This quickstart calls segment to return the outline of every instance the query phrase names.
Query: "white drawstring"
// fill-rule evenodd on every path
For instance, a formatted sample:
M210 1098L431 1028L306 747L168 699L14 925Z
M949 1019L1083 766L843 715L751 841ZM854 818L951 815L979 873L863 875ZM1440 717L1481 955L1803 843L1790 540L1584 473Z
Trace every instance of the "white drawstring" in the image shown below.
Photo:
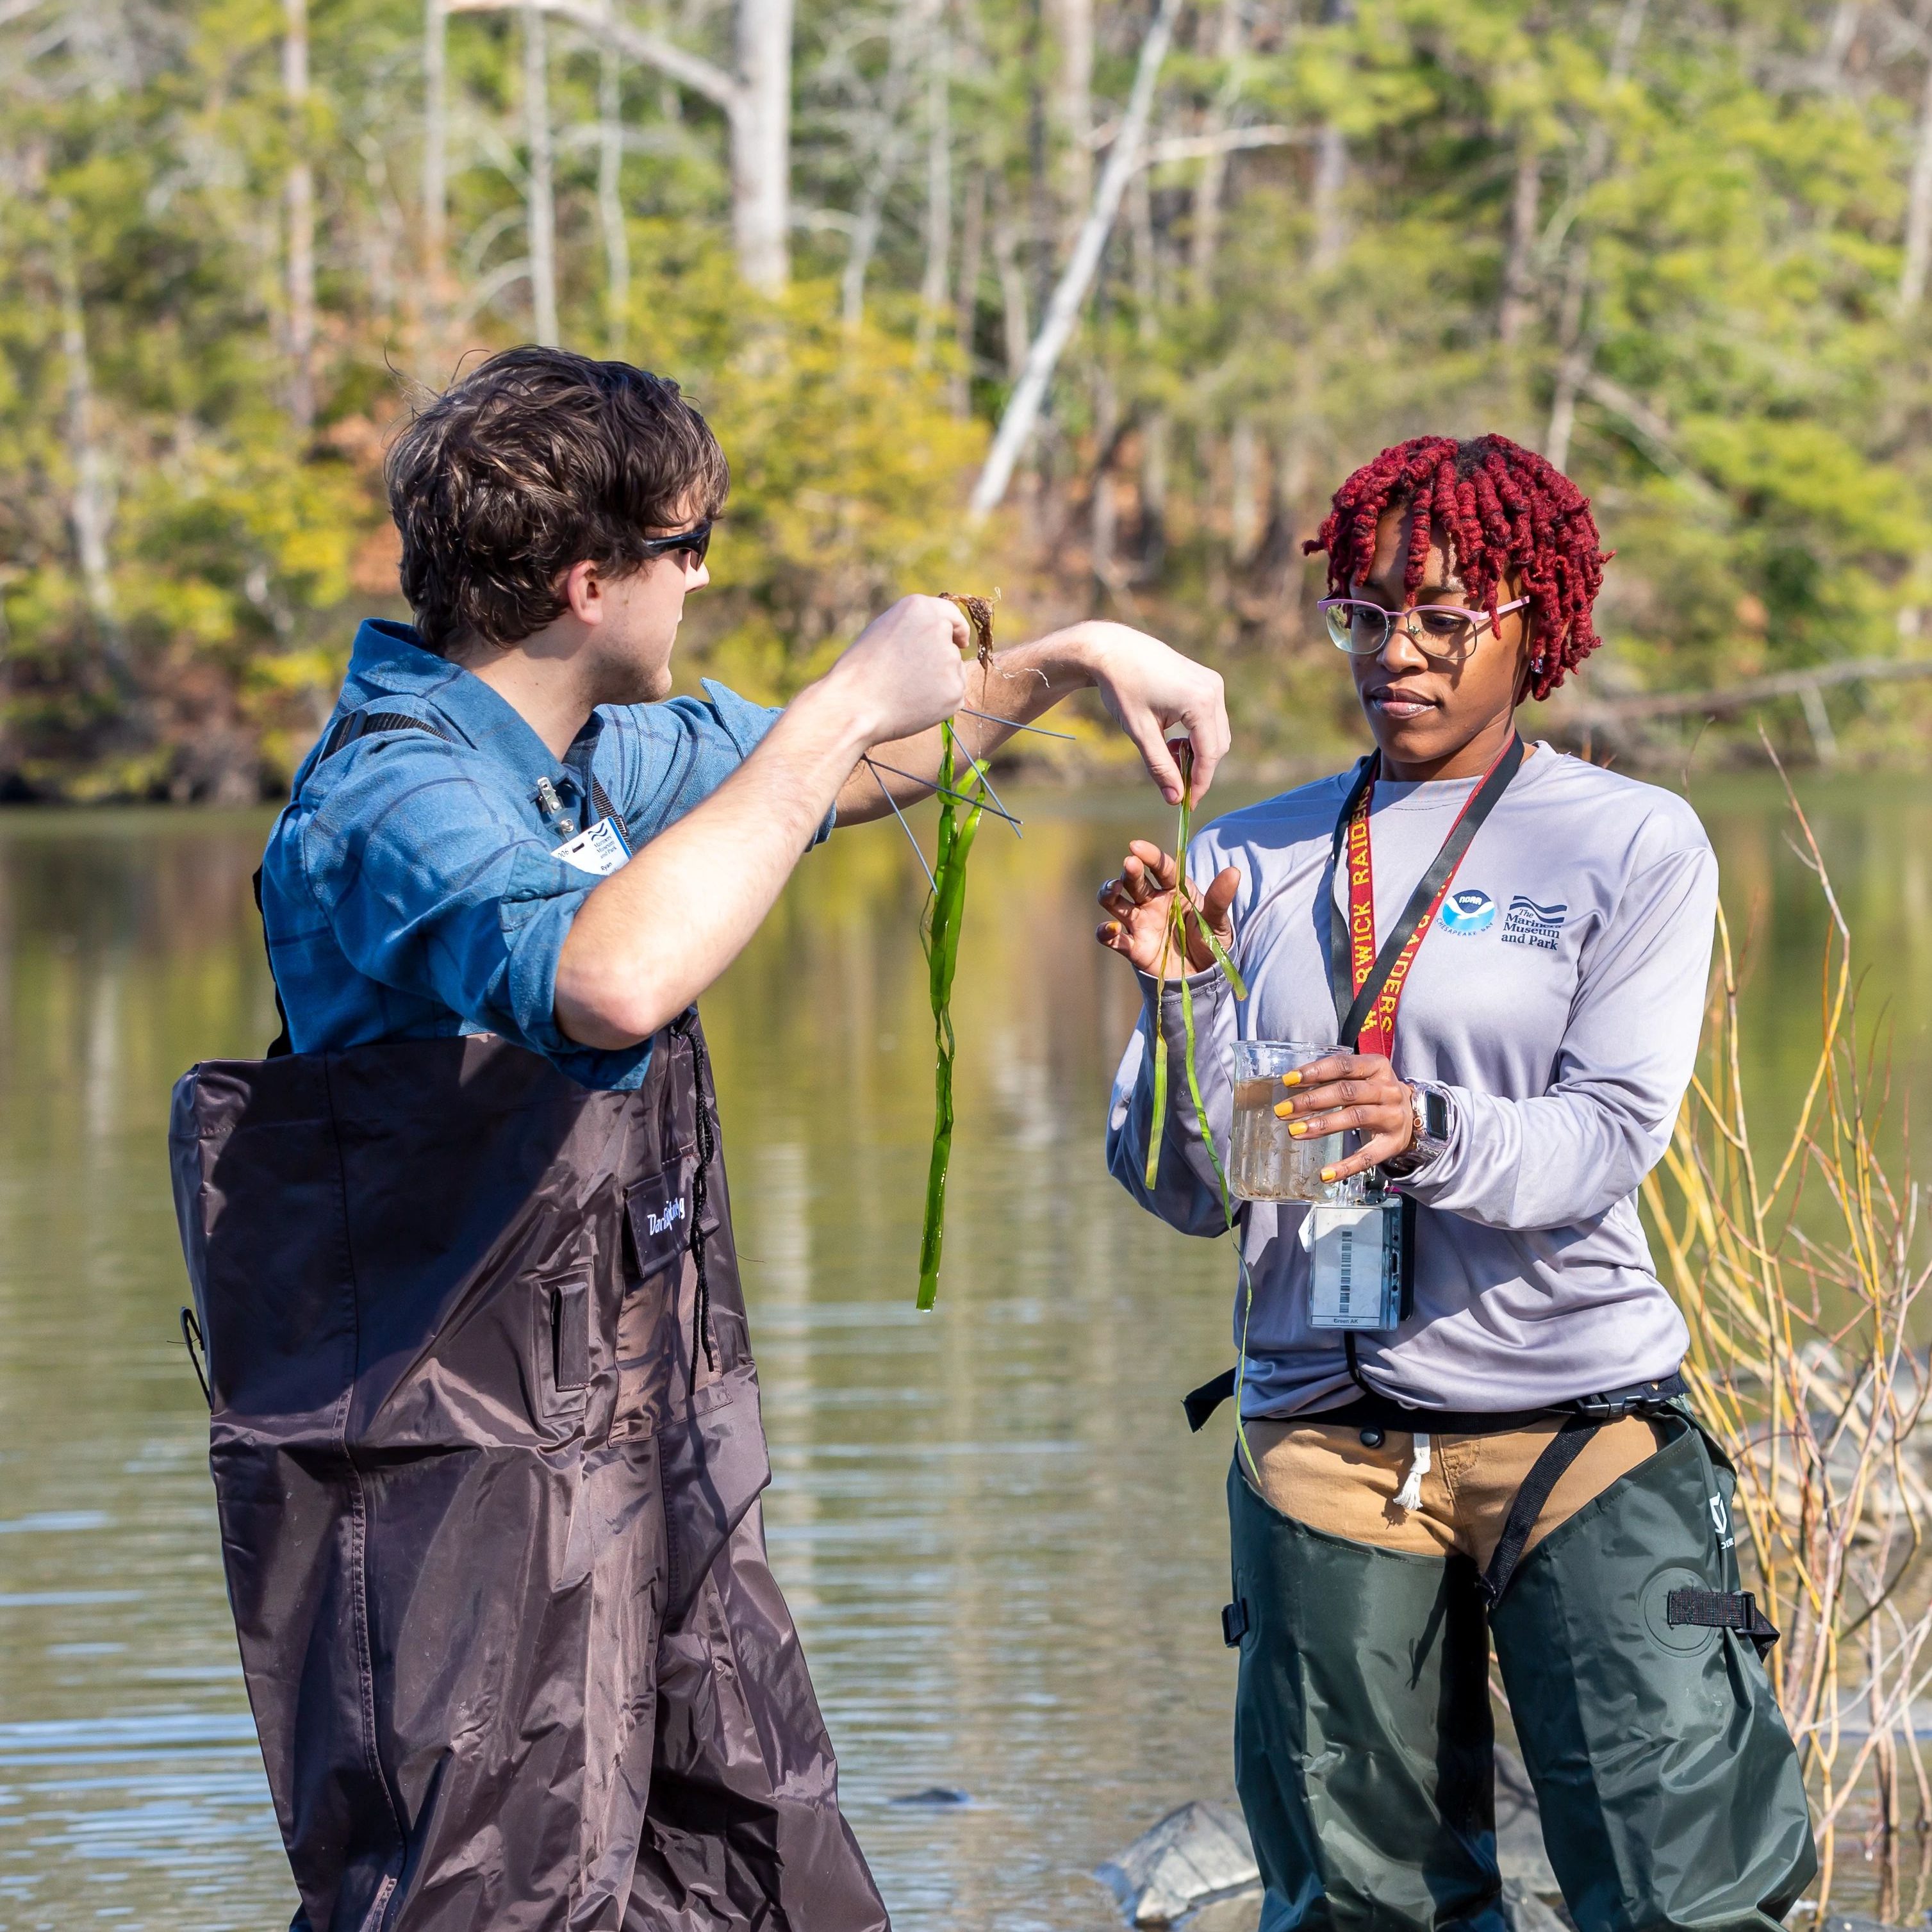
M1412 1454L1405 1480L1394 1499L1395 1507L1405 1511L1414 1511L1421 1505L1421 1481L1430 1468L1432 1460L1431 1441L1428 1432L1418 1432L1414 1434Z

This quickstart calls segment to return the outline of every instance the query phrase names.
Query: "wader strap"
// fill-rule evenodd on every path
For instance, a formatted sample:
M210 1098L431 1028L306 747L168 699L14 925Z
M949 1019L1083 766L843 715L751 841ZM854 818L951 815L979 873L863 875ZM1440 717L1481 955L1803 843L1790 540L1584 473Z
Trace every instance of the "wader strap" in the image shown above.
M1232 1367L1193 1390L1184 1398L1184 1406L1191 1432L1199 1432L1222 1404L1232 1398L1237 1386L1237 1369Z
M711 1128L708 1103L712 1096L708 1060L700 1035L694 1030L697 1010L693 1006L672 1023L671 1031L687 1041L692 1050L698 1163L693 1184L692 1223L688 1245L694 1264L697 1280L689 1387L694 1394L700 1345L707 1365L715 1370L716 1365L709 1318L709 1289L706 1262L704 1220L708 1170L716 1154L716 1140Z
M450 742L450 734L436 723L412 714L364 710L349 712L339 718L326 738L316 761L319 765L350 743L373 732L400 730L418 730Z
M209 1378L204 1368L206 1348L201 1330L193 1308L184 1304L179 1312L181 1331L189 1358L210 1412L213 1408Z
M1604 1424L1580 1414L1571 1414L1532 1466L1513 1502L1502 1534L1477 1589L1486 1608L1493 1609L1504 1592L1522 1556L1538 1518L1561 1478Z
M617 811L601 782L593 776L590 780L590 794L591 802L598 818L613 819L624 833L627 846L634 843L628 822Z
M1780 1632L1760 1611L1750 1592L1719 1592L1686 1586L1670 1591L1666 1599L1666 1622L1672 1626L1698 1626L1734 1630L1753 1642L1761 1659L1767 1657L1780 1638Z
M266 1050L266 1058L271 1059L292 1054L292 1048L287 1017L274 972L272 955L268 950L265 919L262 915L262 868L258 866L253 876L254 899L262 928L265 953L268 957L272 987L279 1025L278 1034Z

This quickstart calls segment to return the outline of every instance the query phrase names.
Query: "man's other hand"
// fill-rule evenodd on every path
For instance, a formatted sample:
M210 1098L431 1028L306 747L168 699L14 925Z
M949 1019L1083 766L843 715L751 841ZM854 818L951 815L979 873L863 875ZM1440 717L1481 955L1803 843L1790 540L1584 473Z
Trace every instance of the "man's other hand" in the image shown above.
M1167 740L1184 731L1193 750L1189 796L1196 803L1205 795L1232 738L1220 674L1184 656L1154 637L1119 623L1095 620L1079 626L1083 660L1108 710L1137 748L1152 778L1170 805L1180 802L1181 778Z

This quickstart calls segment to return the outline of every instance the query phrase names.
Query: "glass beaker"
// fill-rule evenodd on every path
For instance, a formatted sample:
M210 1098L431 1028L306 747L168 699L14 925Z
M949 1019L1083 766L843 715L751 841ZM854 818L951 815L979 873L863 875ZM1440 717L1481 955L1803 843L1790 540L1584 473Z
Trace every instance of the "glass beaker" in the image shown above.
M1322 1201L1337 1198L1346 1184L1324 1182L1321 1171L1342 1159L1344 1136L1340 1132L1316 1138L1296 1138L1289 1132L1291 1121L1275 1114L1276 1103L1294 1094L1281 1078L1289 1071L1342 1050L1332 1044L1244 1039L1234 1044L1234 1077L1229 1187L1236 1197L1256 1201Z

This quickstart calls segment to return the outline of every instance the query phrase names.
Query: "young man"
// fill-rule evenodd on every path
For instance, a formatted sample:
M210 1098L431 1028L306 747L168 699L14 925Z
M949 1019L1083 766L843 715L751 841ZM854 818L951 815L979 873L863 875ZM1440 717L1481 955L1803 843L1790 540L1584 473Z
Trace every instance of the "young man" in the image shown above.
M698 587L728 472L711 432L673 385L626 365L531 348L497 356L422 412L394 446L388 476L415 626L364 624L340 702L271 837L259 887L286 1036L266 1062L202 1065L179 1084L172 1141L184 1238L207 1347L224 1549L250 1691L301 1901L296 1926L401 1932L780 1927L865 1932L886 1915L837 1805L836 1769L792 1624L765 1562L757 1498L769 1476L696 999L745 945L802 854L836 824L877 817L931 784L875 772L935 772L938 724L962 709L1023 722L1078 686L1098 686L1171 800L1180 787L1166 733L1189 735L1202 790L1228 740L1218 678L1122 626L1078 625L968 670L959 614L934 597L903 598L782 712L708 685L705 698L664 700L683 598ZM960 716L963 742L990 752L1010 727Z

